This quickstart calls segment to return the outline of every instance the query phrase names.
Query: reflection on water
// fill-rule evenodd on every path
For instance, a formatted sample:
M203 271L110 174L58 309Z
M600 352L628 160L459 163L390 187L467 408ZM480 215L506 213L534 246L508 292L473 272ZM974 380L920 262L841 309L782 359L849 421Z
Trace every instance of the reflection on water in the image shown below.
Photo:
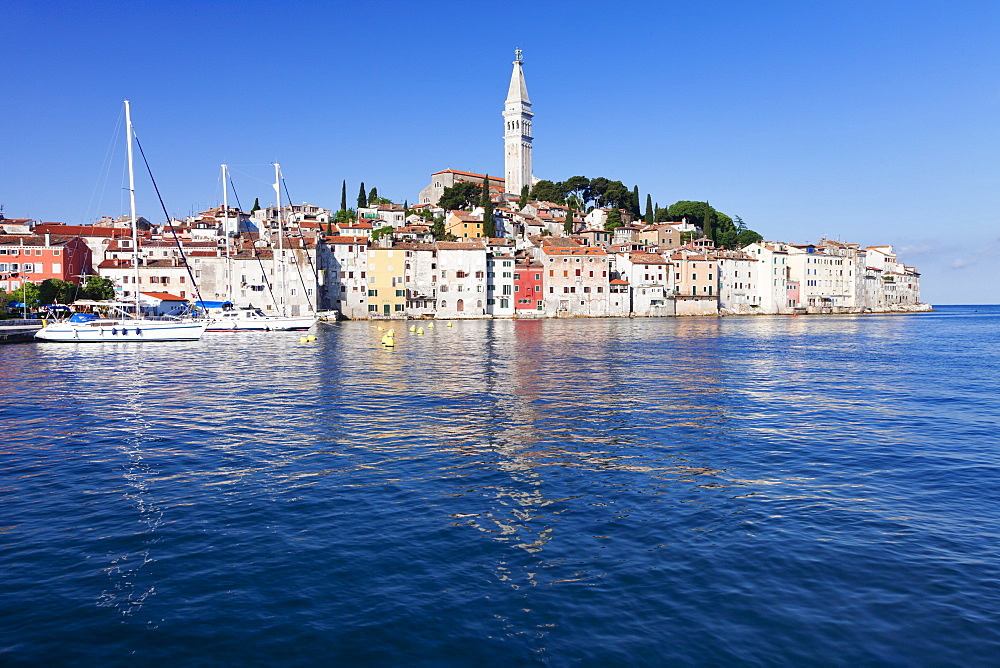
M957 342L977 326L980 341L996 340L996 319L981 319L947 332L918 317L761 317L489 322L460 321L414 334L397 325L395 349L382 348L377 324L339 323L320 329L315 344L278 333L207 337L196 345L12 346L0 359L8 431L0 487L4 495L5 593L25 602L30 626L0 611L0 624L17 630L18 646L39 657L53 629L61 629L91 661L137 652L142 659L258 662L329 658L345 663L567 661L612 663L861 661L966 656L960 649L993 641L980 630L995 609L973 583L1000 581L984 538L1000 529L991 511L996 382L982 372L996 362L988 348L975 358ZM59 605L45 600L37 584L40 571L55 573L45 585L66 594ZM943 370L964 375L962 387L940 387ZM952 615L959 599L978 632ZM917 607L906 594L914 586L928 593ZM113 639L101 634L112 621L122 629ZM953 649L941 650L931 639L947 636Z

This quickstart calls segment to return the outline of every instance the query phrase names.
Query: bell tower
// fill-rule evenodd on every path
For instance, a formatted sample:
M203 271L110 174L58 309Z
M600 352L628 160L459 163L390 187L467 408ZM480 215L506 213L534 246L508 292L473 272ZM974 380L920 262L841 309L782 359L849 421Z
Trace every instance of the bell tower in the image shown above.
M519 196L524 185L532 186L532 139L531 128L533 115L522 68L523 63L521 50L517 49L503 115L505 126L504 140L505 148L505 191L515 196Z

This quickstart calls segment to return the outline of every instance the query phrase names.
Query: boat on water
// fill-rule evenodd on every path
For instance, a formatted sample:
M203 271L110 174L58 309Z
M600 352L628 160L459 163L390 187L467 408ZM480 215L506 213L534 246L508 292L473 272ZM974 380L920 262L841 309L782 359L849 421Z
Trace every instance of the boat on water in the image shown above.
M64 342L152 341L192 341L199 340L205 332L207 323L193 320L180 320L172 318L133 318L129 317L111 318L89 313L77 313L65 321L52 323L45 326L35 334L35 338L43 341Z
M223 188L222 212L224 216L223 229L225 237L226 271L226 301L196 301L193 306L208 320L207 332L272 331L302 331L310 329L319 319L318 315L288 315L285 311L285 305L288 301L288 291L287 265L283 243L285 232L282 222L282 210L280 164L275 163L275 182L273 186L277 196L278 227L277 234L277 248L272 250L272 274L278 275L279 285L276 294L270 282L266 283L274 308L280 312L272 315L254 307L237 308L233 302L234 285L230 242L233 234L228 196L229 184L228 165L221 164ZM263 261L258 258L261 262L262 276L264 272ZM311 302L308 306L310 312L314 310Z
M105 304L104 314L77 313L68 319L47 325L35 334L35 338L43 341L60 342L156 341L191 341L200 339L208 326L209 322L175 317L143 317L138 292L136 292L134 302L117 302ZM129 101L125 100L125 107L130 204L134 277L134 285L139 286L139 253L133 158L134 131L132 126Z
M235 308L231 302L198 302L194 305L204 311L208 320L207 332L274 331L302 331L307 330L315 324L318 319L314 316L282 316L265 314L262 310L255 308Z

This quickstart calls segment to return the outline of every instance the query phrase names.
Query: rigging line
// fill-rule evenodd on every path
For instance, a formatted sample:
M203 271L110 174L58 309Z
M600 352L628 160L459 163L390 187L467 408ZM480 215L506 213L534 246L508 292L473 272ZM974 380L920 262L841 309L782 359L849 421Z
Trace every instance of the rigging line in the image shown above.
M304 236L302 236L306 260L309 266L312 271L317 293L319 288L319 279L318 272L312 261L307 244ZM304 293L307 298L306 300L310 310L316 312L309 297L309 292L304 280L301 268L296 261L296 268ZM286 194L286 198L289 202L290 209L292 201L285 181L282 177L281 182ZM316 245L318 250L318 242ZM292 239L286 235L287 238Z
M167 224L174 238L174 240L195 291L198 301L203 303L203 299L192 269L188 262L179 238L173 225L172 220L166 208L139 140L133 129L133 134L137 146L139 150L164 214L166 218ZM137 246L134 250L134 255L136 266L138 268L139 254L139 249ZM139 301L137 285L136 307L137 313Z
M118 140L124 115L124 108L122 108L116 124L107 150L101 164L96 182L87 208L85 211L85 218L89 218L93 214L96 218L96 210L93 209L94 201L99 186L101 191L98 207L103 200L112 165L112 155L114 147Z
M263 262L256 245L247 227L247 236L249 240L255 257L258 261L261 271L261 275L273 303L276 307L277 304L270 281L267 278L267 274ZM238 211L242 212L242 207L230 173L229 176L229 185L237 202ZM238 232L241 240L243 234ZM239 222L237 222L237 227L239 231Z

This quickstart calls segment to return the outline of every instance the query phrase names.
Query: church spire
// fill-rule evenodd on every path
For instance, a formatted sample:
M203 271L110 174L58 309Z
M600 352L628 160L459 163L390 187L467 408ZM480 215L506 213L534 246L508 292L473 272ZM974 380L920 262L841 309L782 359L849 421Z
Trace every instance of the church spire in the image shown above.
M505 124L505 192L519 196L523 185L532 186L532 142L531 127L533 115L522 68L523 62L521 49L516 49L515 59L503 115Z

